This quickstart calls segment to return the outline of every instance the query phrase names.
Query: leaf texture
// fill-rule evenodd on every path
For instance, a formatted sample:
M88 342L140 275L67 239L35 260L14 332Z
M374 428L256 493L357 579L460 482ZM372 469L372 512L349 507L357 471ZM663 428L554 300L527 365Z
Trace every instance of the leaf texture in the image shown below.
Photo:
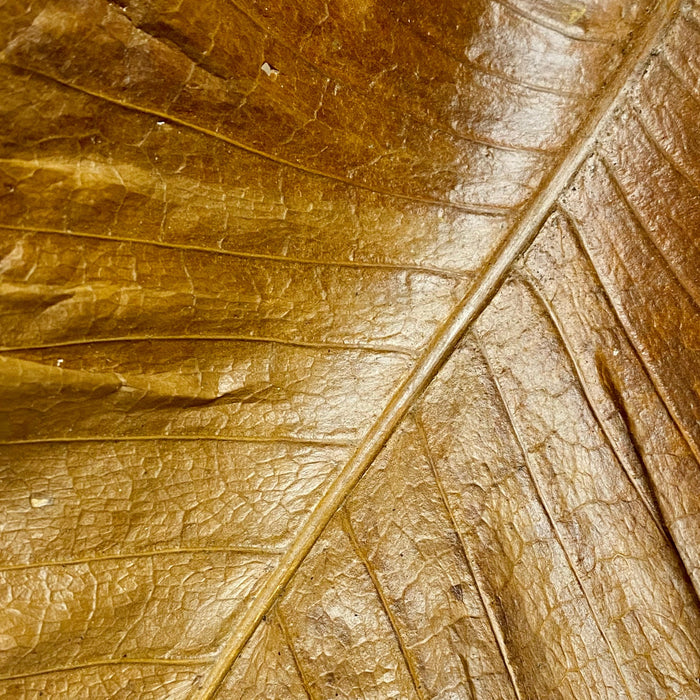
M700 698L700 253L697 230L700 220L700 10L695 2L481 0L427 5L421 2L196 0L7 0L0 8L0 228L0 693L8 698L439 698L485 700L557 698Z

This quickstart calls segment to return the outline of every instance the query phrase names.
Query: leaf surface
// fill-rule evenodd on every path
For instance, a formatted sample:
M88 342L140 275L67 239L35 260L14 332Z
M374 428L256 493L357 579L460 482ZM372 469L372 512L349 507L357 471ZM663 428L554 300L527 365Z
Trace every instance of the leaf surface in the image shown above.
M699 166L700 13L694 2L535 2L512 0L446 3L301 2L117 0L9 0L0 9L2 136L0 142L0 500L0 689L5 697L282 698L700 698L700 479Z

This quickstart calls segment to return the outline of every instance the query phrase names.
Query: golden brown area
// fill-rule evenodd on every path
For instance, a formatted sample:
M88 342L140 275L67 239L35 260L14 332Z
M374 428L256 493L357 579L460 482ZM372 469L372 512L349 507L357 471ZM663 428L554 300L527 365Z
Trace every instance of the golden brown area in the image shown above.
M299 0L8 0L0 5L0 696L10 698L241 700L323 699L564 700L700 698L700 7L695 0Z

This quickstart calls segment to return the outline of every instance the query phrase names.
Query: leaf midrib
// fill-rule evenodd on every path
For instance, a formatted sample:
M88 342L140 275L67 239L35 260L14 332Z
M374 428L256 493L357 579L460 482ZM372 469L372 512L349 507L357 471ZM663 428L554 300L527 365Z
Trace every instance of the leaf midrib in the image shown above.
M569 143L566 154L513 226L511 233L442 326L435 334L423 355L395 392L381 414L362 440L353 455L325 493L275 569L261 586L251 604L232 631L209 672L191 694L191 700L211 700L241 651L323 532L326 526L378 454L397 426L449 356L463 335L497 291L514 262L532 242L560 194L593 149L601 125L622 98L624 85L641 73L652 48L662 37L679 8L680 0L661 0L654 13L628 46L621 64L602 89L583 123Z

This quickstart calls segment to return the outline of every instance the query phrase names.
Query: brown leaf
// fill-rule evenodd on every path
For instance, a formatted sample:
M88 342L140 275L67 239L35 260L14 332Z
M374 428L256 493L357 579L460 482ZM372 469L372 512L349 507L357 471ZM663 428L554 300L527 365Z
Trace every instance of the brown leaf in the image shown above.
M0 394L0 694L9 698L465 698L700 698L700 275L700 126L700 9L692 0L589 0L438 2L195 0L7 0L0 9Z

